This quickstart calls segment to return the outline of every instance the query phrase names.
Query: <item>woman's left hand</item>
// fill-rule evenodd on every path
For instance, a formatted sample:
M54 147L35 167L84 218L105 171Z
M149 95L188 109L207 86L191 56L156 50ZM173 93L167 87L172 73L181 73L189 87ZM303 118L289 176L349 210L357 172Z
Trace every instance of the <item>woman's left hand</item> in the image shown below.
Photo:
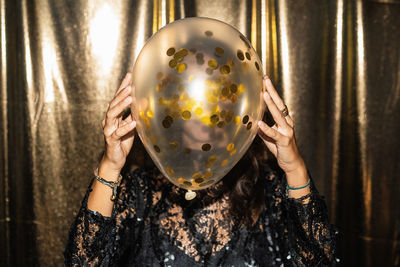
M258 133L268 148L277 159L278 164L283 171L287 174L297 172L301 169L301 173L305 171L305 164L298 150L295 138L293 121L287 110L286 106L276 91L270 79L266 75L263 80L263 98L275 122L275 124L271 127L262 121L258 121L259 131Z

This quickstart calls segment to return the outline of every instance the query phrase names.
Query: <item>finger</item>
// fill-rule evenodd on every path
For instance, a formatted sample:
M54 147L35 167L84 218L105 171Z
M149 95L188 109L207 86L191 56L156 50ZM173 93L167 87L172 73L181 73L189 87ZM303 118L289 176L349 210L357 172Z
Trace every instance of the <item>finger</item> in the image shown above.
M123 120L123 124L129 123L133 121L133 117L132 114L130 114Z
M276 90L268 76L264 76L264 80L263 84L264 91L267 91L271 97L274 103L275 103L279 110L281 110L285 109L285 104L284 102L279 95ZM289 124L292 128L294 124L292 119L289 114L285 118L288 124Z
M287 119L286 120L289 126L293 129L294 127L294 123L291 117L289 117L289 115L283 118ZM277 129L278 127L276 123L272 126L272 128Z
M104 129L104 136L107 138L113 137L112 136L116 130L120 127L126 126L128 124L132 123L134 121L132 116L130 114L126 119L122 121L119 127L114 124L115 125L110 125L110 124L105 126Z
M116 139L120 139L130 132L134 130L136 126L136 121L132 121L132 122L126 124L120 127L113 133L112 138Z
M117 127L121 127L132 122L133 120L131 114L130 114L123 120L121 119L120 123L119 121L119 126Z
M281 112L273 101L269 94L266 92L264 92L263 97L272 116L274 120L278 125L278 126L283 128L284 129L289 130L289 126L287 122Z
M114 97L111 101L109 105L109 109L113 108L114 106L120 102L125 98L130 95L131 90L131 86L127 86L116 95Z
M132 102L132 98L131 96L127 96L126 98L121 101L113 107L108 110L106 114L106 124L112 121L122 114L122 113Z
M124 78L115 94L115 95L119 93L120 91L126 87L131 84L132 80L132 76L130 72L128 72Z
M134 140L135 135L135 131L133 130L129 132L121 138L121 143L124 144L128 145L130 147Z
M276 149L276 144L274 140L266 136L266 137L264 141L264 142L267 146L269 150L275 154L277 150Z
M275 141L277 145L288 145L290 138L287 137L283 135L278 131L270 127L265 123L261 121L259 121L258 124L259 127L262 132L268 137ZM267 139L265 138L262 140L271 141Z
M290 115L287 115L285 118L289 126L293 128L294 127L294 123L293 120Z
M104 128L103 132L104 136L106 139L107 140L113 135L117 128L117 126L111 125L106 125Z
M277 148L274 142L264 140L264 143L270 152L276 157L277 157Z
M263 133L263 132L259 127L258 132L258 134L265 144L270 151L271 151L275 156L277 151L276 147L276 143L275 140L274 140Z
M265 76L264 78L265 90L268 92L272 99L274 103L275 103L279 110L283 110L285 107L285 105L283 101L275 89L271 81L268 76Z

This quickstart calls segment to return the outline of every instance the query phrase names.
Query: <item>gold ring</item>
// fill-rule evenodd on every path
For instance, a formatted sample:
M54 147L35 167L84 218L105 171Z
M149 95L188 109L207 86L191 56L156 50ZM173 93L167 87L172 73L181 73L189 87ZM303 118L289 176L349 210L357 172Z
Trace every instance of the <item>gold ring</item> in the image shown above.
M289 115L289 112L287 107L285 104L285 106L281 111L282 115L285 117Z

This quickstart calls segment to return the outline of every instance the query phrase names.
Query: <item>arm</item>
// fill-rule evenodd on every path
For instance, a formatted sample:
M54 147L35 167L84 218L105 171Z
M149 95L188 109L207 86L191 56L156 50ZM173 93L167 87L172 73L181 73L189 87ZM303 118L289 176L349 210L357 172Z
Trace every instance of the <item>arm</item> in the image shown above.
M95 179L93 179L86 194L79 212L74 222L71 227L68 243L65 252L65 265L69 266L74 265L110 265L117 256L118 253L122 253L125 247L122 243L122 237L126 236L130 227L135 228L135 224L129 223L126 219L127 214L134 217L136 214L136 208L134 207L135 199L138 194L129 183L130 179L125 177L122 181L118 189L118 196L115 202L111 201L112 189ZM125 162L128 154L132 146L134 135L133 131L136 124L131 114L124 121L122 118L123 111L129 106L132 101L130 94L131 89L129 85L131 81L129 72L121 84L109 106L106 116L102 123L105 140L105 152L100 164L98 175L108 181L116 181Z
M263 87L264 85L262 96L267 106L273 117L275 124L271 127L262 121L258 121L259 129L259 134L266 146L277 159L279 167L286 173L287 184L291 187L301 187L307 184L309 177L308 177L305 164L298 150L294 132L294 123L289 113L285 104L276 91L270 79L265 75L263 82ZM289 195L294 198L300 198L310 193L310 187L306 187L298 190L290 190Z
M145 215L145 207L144 202L146 198L144 194L145 190L145 182L148 178L143 171L138 169L123 178L117 192L117 196L114 202L111 217L104 216L98 212L90 210L87 206L88 197L93 192L91 188L94 178L91 182L85 196L78 214L70 228L69 239L64 254L65 266L112 266L117 265L119 261L124 254L129 245L134 244L140 234L142 228Z
M105 118L102 123L105 142L105 152L99 166L98 175L107 181L114 182L116 181L126 161L126 158L132 146L134 138L134 129L136 124L131 114L124 120L122 120L123 111L132 103L132 97L130 96L131 88L131 75L128 73L116 93L113 99L110 103ZM103 184L97 180L95 180L92 186L92 191L89 196L87 205L89 209L97 211L106 216L110 216L113 207L113 203L110 199L112 192L111 188Z
M310 187L310 192L306 195L300 198L294 198L287 195L285 175L281 176L276 176L270 175L268 180L270 185L268 190L273 193L266 194L273 197L268 199L267 207L276 214L269 218L274 218L282 244L285 265L292 266L334 266L336 263L335 253L336 249L337 229L329 223L327 208L324 199L319 194L312 181Z
M117 240L116 236L124 236L128 230L126 223L124 214L128 211L128 207L120 200L122 195L126 195L126 181L127 177L124 177L120 187L116 201L115 208L111 217L105 216L96 211L90 210L87 205L89 195L93 192L91 188L93 184L94 178L91 182L84 198L80 209L70 229L68 242L65 249L64 256L64 260L65 266L81 266L88 265L93 266L108 265L112 264L117 252L120 253L122 252L120 241L122 240Z
M329 224L325 202L320 196L311 181L309 186L306 186L310 178L307 172L305 164L298 150L295 138L293 121L288 112L286 106L275 90L269 78L265 76L263 97L265 102L275 121L275 125L271 127L261 121L259 123L259 134L267 147L274 155L277 159L279 167L283 170L285 175L283 177L271 179L273 186L266 190L271 190L273 198L267 206L276 212L276 216L271 216L276 219L275 223L281 231L280 235L285 244L287 264L303 265L308 266L332 265L334 263L335 241L336 230ZM287 190L288 186L294 190Z

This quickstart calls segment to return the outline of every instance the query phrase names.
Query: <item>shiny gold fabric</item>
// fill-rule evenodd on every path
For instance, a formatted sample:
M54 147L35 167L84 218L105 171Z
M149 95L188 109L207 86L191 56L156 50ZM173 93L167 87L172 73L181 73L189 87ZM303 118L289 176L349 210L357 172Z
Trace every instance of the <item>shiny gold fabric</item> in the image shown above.
M77 211L103 147L103 141L100 123L107 105L124 74L130 70L144 42L164 24L183 17L206 16L222 20L236 27L249 38L261 57L264 69L275 82L295 120L299 146L319 189L326 197L332 220L341 231L340 256L346 266L395 266L400 264L400 179L398 134L400 130L400 0L363 1L359 0L265 0L233 1L219 0L185 1L181 0L93 1L0 0L1 46L0 81L1 89L0 128L0 266L62 266L62 255L69 226Z

